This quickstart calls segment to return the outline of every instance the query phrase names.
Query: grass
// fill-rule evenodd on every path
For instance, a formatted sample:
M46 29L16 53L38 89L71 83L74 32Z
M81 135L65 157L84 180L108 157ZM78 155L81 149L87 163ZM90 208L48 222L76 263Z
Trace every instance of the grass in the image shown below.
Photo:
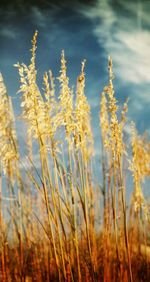
M108 85L104 87L100 97L101 163L102 178L100 185L95 179L95 172L93 164L94 156L94 141L92 132L90 106L84 93L85 83L85 60L81 66L81 72L78 77L75 96L69 85L64 51L62 51L60 74L58 78L60 85L58 97L55 93L55 82L52 72L45 72L43 79L43 90L40 90L37 84L37 72L35 63L36 55L37 31L32 38L31 60L28 66L24 64L15 64L19 71L22 115L26 132L26 153L27 167L23 161L15 127L16 116L14 116L12 104L1 74L0 79L0 185L0 280L5 282L32 281L105 281L134 282L150 280L150 239L148 235L150 228L149 204L143 193L144 181L150 174L150 144L146 136L139 136L134 123L131 124L131 138L127 147L125 140L125 134L126 116L128 108L128 100L120 109L116 99L113 84L114 76L113 72L112 59L108 58ZM130 202L126 201L127 173L132 177L133 185ZM36 147L38 163L35 160L34 152ZM4 204L7 197L8 205Z

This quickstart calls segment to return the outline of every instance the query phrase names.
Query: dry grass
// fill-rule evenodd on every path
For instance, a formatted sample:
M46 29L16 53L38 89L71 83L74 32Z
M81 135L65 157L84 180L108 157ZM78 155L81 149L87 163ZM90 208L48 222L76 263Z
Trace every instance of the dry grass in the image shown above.
M58 97L55 93L55 81L51 71L43 75L43 92L39 88L37 82L37 72L35 63L36 53L37 32L35 32L32 42L31 60L28 66L19 63L15 65L19 70L22 114L26 132L26 157L28 165L26 167L20 155L20 150L15 129L15 119L11 99L8 94L1 74L0 81L0 201L0 281L6 282L31 281L103 281L107 282L144 281L150 281L150 241L148 235L150 228L150 222L148 201L144 198L143 189L143 180L150 176L150 144L145 135L139 136L133 123L131 127L131 142L126 147L124 132L124 128L126 124L126 114L128 109L127 100L121 110L118 106L113 85L114 76L113 72L112 59L108 59L108 84L104 89L101 95L100 110L101 145L102 149L101 157L102 181L100 186L94 178L95 173L93 169L94 149L94 143L91 125L90 106L84 93L85 83L85 61L82 62L81 71L77 79L76 96L70 87L64 51L61 56L61 67L58 79L60 83L60 89ZM130 204L126 202L126 191L127 187L126 174L132 174L133 186ZM34 157L35 147L38 153L38 167ZM6 197L9 202L6 206Z

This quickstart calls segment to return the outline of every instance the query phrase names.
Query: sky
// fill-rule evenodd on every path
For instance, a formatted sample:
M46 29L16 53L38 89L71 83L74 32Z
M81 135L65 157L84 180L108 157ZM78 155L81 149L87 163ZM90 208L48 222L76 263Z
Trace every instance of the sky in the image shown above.
M95 139L95 147L98 152L99 148L99 111L100 95L108 80L107 73L107 69L108 55L112 56L115 76L114 85L117 99L120 105L128 97L130 98L129 102L128 123L125 130L129 133L129 127L131 119L135 122L140 133L143 133L146 129L150 134L150 125L149 120L150 114L150 52L149 48L150 44L150 0L122 0L64 1L54 0L56 1L40 0L29 1L19 0L13 1L1 0L0 9L0 67L8 92L12 97L14 107L16 115L20 114L20 97L16 93L19 88L19 76L16 69L13 65L17 62L29 64L30 56L31 40L35 30L38 30L37 68L39 81L42 81L42 77L45 70L52 69L54 76L58 78L60 65L60 58L61 50L64 49L67 61L68 71L71 86L76 84L76 78L80 71L82 59L86 59L86 95L91 106L92 116L92 123ZM20 137L24 136L22 130L19 130ZM20 125L18 121L17 125L18 130Z

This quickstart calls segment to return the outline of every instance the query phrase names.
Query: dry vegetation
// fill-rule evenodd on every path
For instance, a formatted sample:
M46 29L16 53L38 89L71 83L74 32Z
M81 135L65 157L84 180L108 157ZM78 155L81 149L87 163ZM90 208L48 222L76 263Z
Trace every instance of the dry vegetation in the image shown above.
M108 68L109 77L108 82L101 95L100 110L101 148L101 167L96 169L102 169L102 184L97 183L93 169L94 144L91 126L90 106L84 93L85 83L84 60L81 67L81 72L77 79L76 94L74 99L72 88L70 90L64 51L61 56L61 66L59 78L60 86L59 97L55 96L55 82L51 71L43 75L43 90L41 92L37 84L37 73L35 64L37 31L32 40L32 53L30 65L16 64L20 77L20 86L22 114L26 139L26 166L23 162L15 128L15 121L11 99L8 94L1 75L0 80L0 162L1 166L0 205L0 281L6 282L25 281L80 281L103 281L108 282L137 281L150 281L150 239L148 235L150 227L150 222L148 201L144 197L143 191L144 179L150 175L150 144L145 135L139 136L133 123L131 125L131 140L127 148L123 131L126 124L127 101L120 110L114 94L112 61L109 57ZM126 203L127 174L130 174L133 180L133 185L130 203ZM38 153L38 165L35 159L34 147Z

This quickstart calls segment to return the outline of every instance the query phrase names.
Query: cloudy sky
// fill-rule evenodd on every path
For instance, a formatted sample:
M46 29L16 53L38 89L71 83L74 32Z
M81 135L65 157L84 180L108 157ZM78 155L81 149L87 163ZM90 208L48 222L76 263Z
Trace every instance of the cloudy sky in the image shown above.
M0 6L0 70L2 73L9 93L13 98L13 102L16 114L20 113L19 102L19 96L15 95L19 87L19 79L17 71L12 65L19 61L28 64L30 57L31 39L35 30L39 30L37 57L37 64L39 80L40 81L45 70L52 69L55 77L57 77L59 73L61 50L64 48L68 65L68 74L70 77L70 85L75 85L77 76L80 70L80 66L82 59L87 59L86 70L86 94L91 105L92 111L92 119L97 149L99 145L99 130L98 126L99 122L98 118L100 93L107 82L107 61L108 55L112 55L116 80L114 81L117 98L120 104L128 97L130 97L128 118L135 121L141 134L146 128L150 133L150 125L149 121L150 113L150 16L150 0L105 0L85 1L87 0L61 1L57 0L53 1L40 0L30 1L20 0L12 1L2 0Z

